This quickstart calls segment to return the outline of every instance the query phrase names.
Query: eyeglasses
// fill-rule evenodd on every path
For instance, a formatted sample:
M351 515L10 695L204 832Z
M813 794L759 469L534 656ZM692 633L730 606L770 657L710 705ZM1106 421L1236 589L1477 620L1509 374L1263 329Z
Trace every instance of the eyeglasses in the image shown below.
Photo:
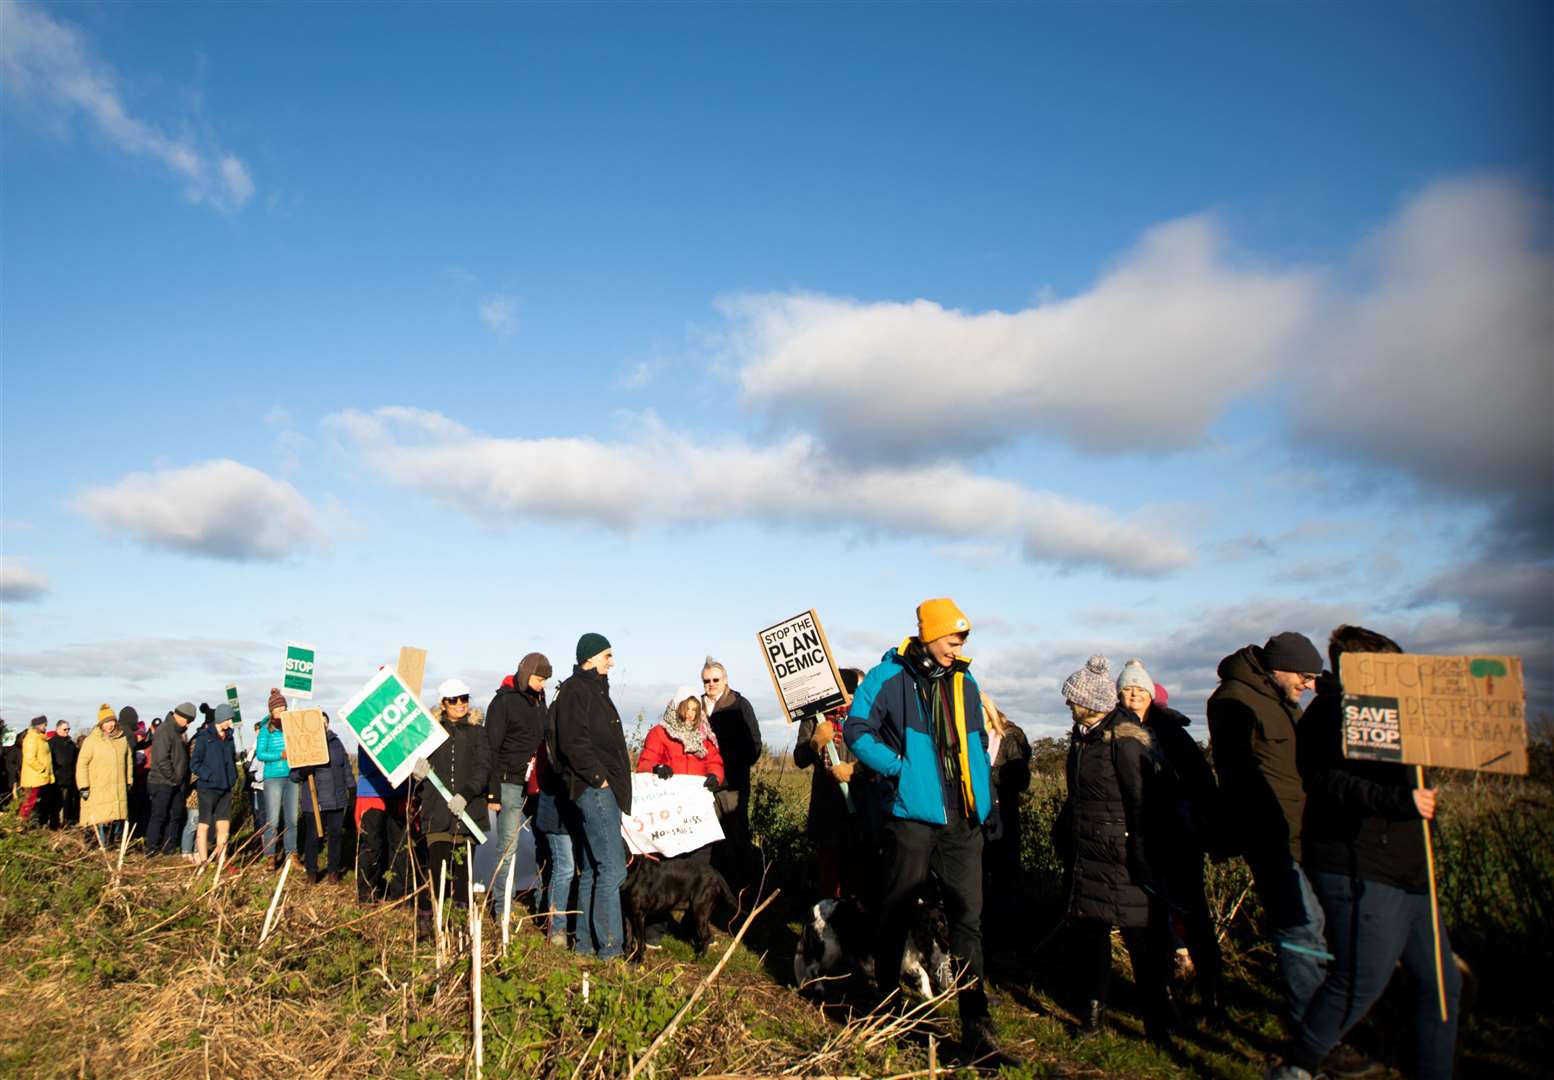
M703 679L704 685L713 685L721 683L723 680L720 678Z
M468 704L470 700L470 696L466 694L455 697L443 699L450 704Z

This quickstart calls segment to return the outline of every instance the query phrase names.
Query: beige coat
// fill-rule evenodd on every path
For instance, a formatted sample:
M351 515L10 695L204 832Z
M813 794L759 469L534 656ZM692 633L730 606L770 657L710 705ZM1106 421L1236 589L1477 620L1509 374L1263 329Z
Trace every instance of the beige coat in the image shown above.
M76 786L87 793L81 804L81 825L88 826L128 819L128 791L133 779L133 757L128 740L120 731L109 737L100 725L89 734L82 745L76 767Z

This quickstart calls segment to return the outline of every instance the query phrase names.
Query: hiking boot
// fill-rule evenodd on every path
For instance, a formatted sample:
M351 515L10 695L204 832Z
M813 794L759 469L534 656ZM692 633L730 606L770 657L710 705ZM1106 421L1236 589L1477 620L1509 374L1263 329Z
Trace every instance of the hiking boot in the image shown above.
M1089 1036L1097 1034L1104 1030L1104 1018L1105 1006L1103 1001L1093 999L1088 1001L1085 1008L1081 1014L1077 1034L1084 1036Z
M984 1017L967 1023L959 1046L961 1060L964 1064L987 1070L998 1070L1019 1065L1020 1061L1002 1048L997 1042L994 1027L990 1019Z
M1321 1071L1333 1077L1352 1078L1368 1076L1381 1070L1380 1064L1346 1044L1338 1044L1321 1062Z
M338 885L342 883L342 877L340 872L336 871L332 871L328 873L327 878L328 883L332 885Z

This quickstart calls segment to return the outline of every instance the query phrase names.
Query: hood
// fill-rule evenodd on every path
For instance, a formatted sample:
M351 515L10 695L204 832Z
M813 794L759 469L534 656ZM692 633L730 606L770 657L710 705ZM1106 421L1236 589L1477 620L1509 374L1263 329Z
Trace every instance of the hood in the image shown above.
M503 678L498 688L497 694L504 691L511 692L515 689L515 675L509 674Z
M1255 645L1249 645L1223 659L1216 670L1221 681L1241 682L1256 692L1284 704L1284 696L1272 681L1261 660L1261 649Z
M1160 704L1152 704L1146 713L1147 724L1170 724L1184 728L1192 723L1190 718L1176 710Z
M535 651L524 656L518 667L516 685L521 690L526 691L531 677L538 674L548 678L554 673L550 661L542 654Z

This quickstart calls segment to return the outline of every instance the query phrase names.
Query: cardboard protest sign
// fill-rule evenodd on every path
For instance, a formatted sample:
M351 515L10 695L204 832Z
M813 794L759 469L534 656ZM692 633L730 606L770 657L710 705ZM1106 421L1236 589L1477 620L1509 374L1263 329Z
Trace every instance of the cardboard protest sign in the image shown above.
M385 775L390 785L398 785L409 776L418 758L429 756L449 736L394 669L382 668L341 708L340 715L356 736L360 749L369 755Z
M283 674L283 693L294 698L309 699L313 696L314 673L316 652L313 646L298 642L288 642L286 646L286 656Z
M713 795L704 787L704 777L677 775L665 780L648 773L632 773L632 814L622 814L621 830L632 852L639 854L656 854L668 857L699 849L707 844L723 840L725 836L717 819Z
M294 768L327 765L329 758L325 729L325 721L322 711L317 709L288 710L281 714L282 729L284 734L287 765Z
M767 666L787 718L792 723L846 704L847 700L829 644L816 613L812 609L760 631L758 637Z
M1343 702L1344 754L1346 758L1526 775L1527 769L1527 737L1521 660L1510 656L1441 656L1410 654L1345 653L1340 659Z
M238 691L235 684L227 684L226 689L226 697L228 702L232 709L234 726L241 729L242 721L238 697Z

